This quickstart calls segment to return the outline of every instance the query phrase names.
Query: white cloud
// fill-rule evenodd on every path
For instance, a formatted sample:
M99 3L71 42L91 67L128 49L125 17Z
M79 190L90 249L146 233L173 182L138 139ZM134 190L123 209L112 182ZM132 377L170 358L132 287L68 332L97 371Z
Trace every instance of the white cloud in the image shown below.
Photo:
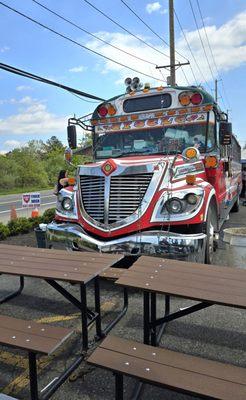
M246 27L246 11L235 16L229 21L219 27L215 26L206 26L206 30L210 43L219 73L237 68L246 62L245 25ZM106 56L139 71L162 79L160 72L156 70L154 65L164 65L169 63L169 59L141 43L130 35L121 33L97 32L96 35L130 53L143 59L149 60L155 64L151 65L120 52L95 40L88 41L86 45L96 51L100 52ZM198 83L204 84L204 80L208 81L212 81L211 74L202 48L197 30L190 31L186 30L185 33L196 60L202 71L201 75L189 52L186 42L181 34L176 39L176 50L190 60L193 69ZM139 76L143 82L161 83L137 73L129 70L108 60L101 60L97 62L101 65L100 71L103 74L113 71L117 74L114 77L115 83L123 82L126 76ZM206 40L206 36L203 29L200 29L200 33L215 76L217 73L211 56L209 47ZM190 84L195 84L191 69L187 66L183 66L184 70ZM181 85L187 84L181 69L177 69L177 83ZM141 38L150 43L160 51L169 54L169 48L163 49L162 45L158 46L151 42L150 38L141 36ZM184 59L176 54L177 61L184 61ZM165 70L161 70L165 78L169 73Z
M152 12L159 11L162 7L162 5L158 2L152 2L154 3L149 3L146 5L146 9L147 13L151 14Z
M18 91L34 90L31 88L33 87L23 85L19 85L21 86L17 86L16 89Z
M34 99L28 97L21 99L24 100L21 104L24 105L24 109L18 111L18 113L9 116L4 119L0 119L0 135L4 136L19 135L38 134L41 136L47 134L53 134L57 132L62 132L65 130L67 122L67 117L61 117L49 112L46 105Z
M74 67L69 69L69 72L77 73L84 72L88 69L87 68L86 66L77 66L79 67Z
M0 53L3 53L10 50L11 49L7 46L4 46L0 48Z
M20 141L14 140L8 140L4 142L3 145L5 148L12 149L14 148L21 147L24 143Z

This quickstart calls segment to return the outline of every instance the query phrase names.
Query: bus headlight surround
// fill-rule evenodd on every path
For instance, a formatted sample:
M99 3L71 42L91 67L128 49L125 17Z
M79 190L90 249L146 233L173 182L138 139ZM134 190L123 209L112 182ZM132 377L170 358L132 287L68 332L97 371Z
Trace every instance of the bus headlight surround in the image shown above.
M184 210L184 208L183 204L181 200L177 198L173 198L169 200L168 200L165 205L168 212L174 214L179 214L183 212Z
M73 200L71 198L67 197L65 197L62 201L61 206L62 204L62 208L66 211L71 211L73 208Z

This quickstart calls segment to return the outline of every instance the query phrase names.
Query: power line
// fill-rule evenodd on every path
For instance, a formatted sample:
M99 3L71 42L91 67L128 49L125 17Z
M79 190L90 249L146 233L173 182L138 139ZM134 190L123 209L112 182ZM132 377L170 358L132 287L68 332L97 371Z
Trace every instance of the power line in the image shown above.
M152 62L132 54L110 43L103 39L88 31L80 26L76 24L70 20L67 19L53 10L52 10L41 3L35 0L31 0L35 3L44 9L73 26L98 40L115 49L128 55L146 63L156 66L156 64Z
M212 90L208 84L206 79L203 73L200 68L199 64L198 64L194 54L189 43L187 38L180 21L178 16L175 10L174 9L175 16L176 18L182 33L185 40L188 48L190 52L195 64L196 64L198 70L205 83L211 92L211 90ZM190 65L193 76L195 81L197 85L198 86L199 86L193 70L192 66Z
M81 91L61 84L54 81L52 81L37 75L35 75L27 71L22 70L12 66L6 64L0 63L0 69L2 69L8 72L28 78L44 83L54 86L58 87L76 95L81 96L100 101L105 101L105 99L100 98L96 96Z
M138 15L124 0L121 0L122 3L138 18L152 33L156 36L165 44L169 47L170 47L169 43L166 41L156 32ZM189 60L181 54L177 51L175 51L175 52L187 61Z
M110 61L123 67L143 75L160 81L160 79L156 77L147 74L128 66L113 59L104 55L85 46L74 40L69 37L62 34L32 18L21 12L9 6L4 3L0 2L0 6L1 5L29 20L38 25L50 31L60 37L72 43L97 55Z
M205 56L206 59L208 64L211 75L213 80L215 80L215 78L210 64L208 58L204 45L203 40L202 40L200 32L197 21L192 4L191 0L189 0L189 2L192 13L195 23L197 30L202 46Z
M134 34L117 22L112 18L110 17L105 13L99 9L94 5L87 0L81 0L85 2L98 12L108 19L113 23L132 36L144 44L152 49L168 58L170 56L162 52L156 48L145 41L141 38Z
M214 65L219 78L221 79L222 86L224 91L225 97L229 107L230 109L230 104L227 97L226 91L225 89L223 80L220 75L218 69L217 64L216 64L214 56L210 43L207 33L205 25L199 2L199 0L196 0L198 8L202 23L203 27L206 37L207 41L210 51ZM222 100L223 102L223 98L221 96Z
M190 85L190 83L189 82L186 74L183 67L182 66L181 64L181 70L188 85L189 87Z

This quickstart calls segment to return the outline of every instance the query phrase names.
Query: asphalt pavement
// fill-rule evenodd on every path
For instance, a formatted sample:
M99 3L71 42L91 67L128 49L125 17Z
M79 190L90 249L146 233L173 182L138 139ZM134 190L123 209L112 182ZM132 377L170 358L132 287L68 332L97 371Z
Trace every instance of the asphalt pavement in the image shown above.
M6 223L10 220L10 216L11 208L15 207L18 217L30 217L31 215L32 208L22 207L22 193L18 194L0 196L0 222ZM39 209L41 215L46 209L54 207L56 202L56 197L53 193L53 190L45 190L41 191L35 191L40 193L41 203L41 207L40 205Z
M167 326L160 346L176 351L239 366L246 367L246 310L219 306L213 306L203 310L171 322ZM76 332L72 340L65 345L55 358L45 358L40 365L39 375L41 388L46 385L68 366L75 355L79 353L79 335L81 324L78 312L74 307L44 282L30 278L26 280L25 288L22 295L1 306L1 314L74 328ZM66 381L51 399L57 400L114 400L114 377L110 372L89 366L84 362L72 377L72 381ZM23 400L29 400L27 364L25 354L16 350L11 352L9 348L0 347L0 391ZM129 305L128 312L111 332L116 335L142 342L143 338L142 318L143 306L141 293L132 289L129 293ZM104 322L111 320L122 304L122 291L109 282L102 282L102 306ZM142 400L194 400L199 398L165 390L145 384L141 397ZM233 265L233 260L230 256L231 250L220 240L216 256L215 263L225 267ZM246 207L242 207L239 213L230 215L230 219L226 222L225 227L233 227L246 226ZM17 282L17 278L1 276L0 286L1 295L7 294L9 290L13 290ZM172 297L172 310L177 310L195 302ZM130 398L136 381L129 378L125 378L125 398ZM93 351L94 328L91 326L90 335L91 351ZM79 296L78 287L67 284L75 295ZM163 309L163 299L158 300L158 316ZM93 292L89 292L88 306L93 305ZM245 262L242 258L242 268L246 268L246 249L245 251Z

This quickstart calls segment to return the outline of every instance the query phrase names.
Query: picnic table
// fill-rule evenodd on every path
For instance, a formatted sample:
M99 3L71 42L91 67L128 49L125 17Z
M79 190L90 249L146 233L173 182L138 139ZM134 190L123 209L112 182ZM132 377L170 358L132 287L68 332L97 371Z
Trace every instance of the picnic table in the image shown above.
M193 313L216 304L231 307L246 309L246 269L225 267L158 258L143 256L136 261L134 265L127 270L116 282L116 284L129 288L139 289L143 291L144 343L156 346L160 340L165 323ZM177 311L170 313L170 295L182 298L198 301L198 303ZM157 318L156 311L156 298L157 294L165 296L164 316ZM161 327L158 333L157 326Z
M82 351L88 351L88 328L94 321L96 325L96 333L99 338L104 336L124 314L126 310L124 306L122 312L103 330L102 327L101 316L100 293L99 275L123 258L123 255L104 254L88 252L72 253L63 250L43 249L0 244L0 274L16 275L20 277L20 285L17 291L7 295L0 300L0 304L7 301L20 294L24 287L24 277L30 277L40 279L45 281L76 307L80 310L81 314L82 332ZM94 312L87 307L87 288L89 283L94 283L94 292L95 306ZM60 282L68 282L78 284L80 288L80 298L78 299L66 288Z
M144 382L174 391L206 398L220 400L246 400L246 373L245 368L196 357L157 347L160 341L166 323L216 304L244 309L246 308L246 270L240 269L193 263L143 256L136 261L134 265L124 272L115 283L127 288L140 289L143 293L143 343L123 339L109 335L98 347L87 361L94 365L112 371L115 377L115 400L123 400L123 377L127 376L139 379L132 399L138 399ZM198 301L197 303L174 312L170 312L170 300L171 296ZM157 317L156 296L161 294L165 299L163 306L163 317Z

